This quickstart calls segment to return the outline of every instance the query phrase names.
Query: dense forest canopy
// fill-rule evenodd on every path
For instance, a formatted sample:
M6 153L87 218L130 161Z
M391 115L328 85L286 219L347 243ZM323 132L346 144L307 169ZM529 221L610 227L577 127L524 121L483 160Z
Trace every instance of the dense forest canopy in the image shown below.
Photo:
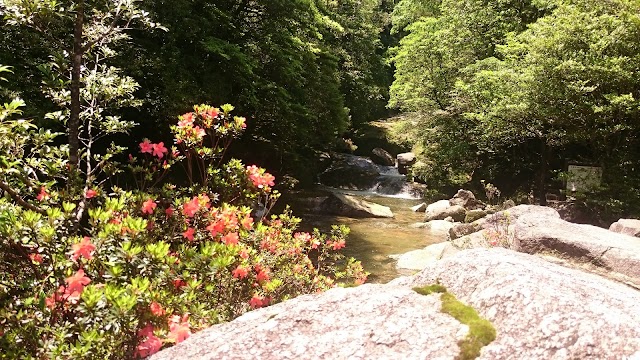
M157 134L167 136L169 118L190 108L191 104L202 102L218 103L233 102L241 112L248 115L249 133L243 146L238 147L246 157L271 165L278 171L302 171L315 150L329 149L350 125L385 116L390 70L384 60L385 48L379 37L389 26L390 3L375 0L357 1L280 0L258 1L141 1L125 2L130 9L119 9L120 2L88 1L2 1L3 16L1 26L5 35L0 41L0 64L13 66L14 75L10 83L4 85L6 93L21 96L29 105L26 115L41 119L45 113L58 110L65 105L50 92L57 88L70 88L74 42L74 9L84 4L85 32L80 37L87 47L83 57L83 69L107 66L128 82L117 91L128 91L124 97L136 102L119 103L103 115L119 116L143 125L131 130L137 139ZM99 33L113 25L114 29L99 44L90 44ZM81 84L87 86L88 74L82 74ZM264 154L275 149L277 156Z
M401 36L400 44L391 50L396 71L391 91L390 105L415 114L420 120L414 136L421 142L424 159L418 174L435 183L466 183L473 180L488 179L506 187L518 187L525 192L535 184L542 203L548 183L561 178L556 172L565 170L565 160L601 166L604 171L602 184L611 205L638 203L640 178L640 73L640 49L637 41L640 34L640 4L636 1L619 0L603 1L566 0L525 1L503 0L472 0L458 1L402 0L396 6L392 15L394 32Z

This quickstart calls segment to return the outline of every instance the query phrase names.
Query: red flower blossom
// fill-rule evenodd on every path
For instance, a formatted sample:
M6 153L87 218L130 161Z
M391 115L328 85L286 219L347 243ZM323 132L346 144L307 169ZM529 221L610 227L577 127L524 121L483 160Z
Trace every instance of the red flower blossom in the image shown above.
M247 230L251 229L252 225L254 221L254 220L252 217L248 216L242 220L242 226Z
M78 258L82 256L88 260L92 260L92 253L96 248L96 246L92 244L89 237L85 236L80 242L72 245L73 252L72 257L75 262Z
M338 250L344 248L346 244L344 239L338 241L336 241L332 243L333 250Z
M184 215L189 217L193 217L198 210L200 209L200 205L197 197L194 197L192 200L183 204L183 213Z
M179 289L186 285L186 282L184 280L177 278L172 281L173 284L176 289Z
M165 314L165 311L160 304L154 301L150 303L150 309L153 315L157 316L161 316Z
M172 316L168 321L169 329L169 334L167 335L167 339L176 343L176 344L181 342L188 338L191 334L190 330L190 326L188 320L188 314L186 314L181 318L177 315Z
M92 189L88 189L85 193L85 198L90 199L96 196L97 194L97 192L96 191Z
M216 118L219 114L219 112L217 108L211 108L206 111L206 115L212 118Z
M248 259L249 257L249 255L246 250L245 251L244 249L240 251L240 254L239 254L242 259Z
M153 354L159 351L162 346L162 340L155 336L153 332L153 327L150 323L144 328L139 330L137 336L147 338L138 344L136 351L136 355L141 358L144 358Z
M160 160L161 159L165 156L163 155L168 153L168 149L165 147L163 142L158 142L160 143L154 144L152 145L153 149L152 154L153 156L157 156Z
M238 244L239 238L238 233L233 232L235 233L229 233L224 236L223 236L221 240L227 245L233 245Z
M250 299L249 304L253 309L258 308L266 306L268 306L271 300L269 297L264 297L256 294Z
M172 217L173 215L175 210L171 207L170 207L166 209L165 208L165 213L167 217Z
M275 177L268 173L266 173L264 169L259 168L253 165L247 167L247 171L249 178L257 188L264 188L270 186L274 186Z
M209 224L206 228L210 233L211 236L214 237L219 233L223 232L225 228L225 225L223 221L219 220L215 220L215 221Z
M40 189L40 191L36 198L38 201L42 201L49 198L50 196L47 192L45 187L43 185Z
M80 269L72 276L65 279L67 286L65 290L65 295L68 295L67 299L71 301L76 301L79 299L82 292L85 286L91 282L90 278L86 277L83 269Z
M195 229L191 227L189 227L186 231L182 233L182 236L189 240L189 241L193 241L194 239L194 235Z
M51 295L45 299L45 303L46 307L52 310L56 307L56 302L60 302L63 301L62 295L65 291L65 290L64 286L59 286L58 290Z
M305 232L298 232L294 234L294 239L304 242L310 241L312 237L309 233Z
M248 270L246 267L238 266L237 268L232 271L233 277L242 279L246 277L248 274Z
M40 254L36 253L32 253L28 255L32 262L38 263L38 264L42 263L43 259L43 258Z
M148 199L143 203L142 208L142 213L145 214L152 214L157 205L154 200L150 199Z
M154 145L147 139L143 139L145 140L141 143L139 145L141 153L147 153L152 154L153 152L153 147Z
M206 131L202 128L198 126L197 125L194 129L195 135L198 140L201 140L205 135L206 137Z
M268 271L256 269L257 273L256 278L259 283L266 281L269 281L270 277Z

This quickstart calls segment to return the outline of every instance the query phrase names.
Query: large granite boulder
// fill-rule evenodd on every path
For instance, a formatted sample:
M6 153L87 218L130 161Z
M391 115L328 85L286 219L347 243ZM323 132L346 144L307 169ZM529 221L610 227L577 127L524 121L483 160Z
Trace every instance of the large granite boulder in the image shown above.
M630 287L590 274L556 265L534 256L497 248L467 250L430 264L415 276L399 278L386 285L365 285L355 288L338 288L319 294L302 296L276 305L250 312L231 322L214 326L193 335L184 342L153 355L150 360L271 359L457 359L459 354L458 342L468 334L469 327L442 313L439 295L419 295L410 288L439 283L459 300L476 309L481 317L488 319L496 329L497 338L481 349L479 359L521 359L536 360L559 359L638 359L640 355L640 293Z
M395 160L391 154L385 150L381 148L374 148L372 151L373 157L372 155L372 159L375 163L386 166L394 166L395 164Z
M321 173L318 176L320 183L325 185L344 189L357 190L364 190L370 188L376 184L379 173L379 168L371 159L347 154L341 154L333 153L330 158L328 167Z
M640 219L619 219L618 221L613 223L609 228L609 230L614 232L628 235L638 237L640 237Z
M397 269L408 270L421 270L430 264L435 262L445 257L450 256L460 251L448 242L443 242L430 245L422 249L415 250L399 255L391 255L390 257L397 260L396 267Z
M603 228L587 225L570 223L555 217L542 217L524 216L519 218L515 225L513 233L514 239L514 249L522 252L548 254L560 259L569 260L572 264L583 266L587 270L596 272L628 283L640 289L640 238L616 233Z
M467 250L429 265L417 275L393 280L389 285L406 286L419 286L440 282L460 300L475 308L481 316L491 321L497 330L497 339L483 348L479 359L604 359L640 359L640 292L629 287L594 275L563 267L533 256L497 248Z
M353 196L336 193L332 193L321 203L320 208L323 212L332 214L357 218L375 217L390 218L395 217L389 207L366 201Z
M401 174L406 175L408 172L409 167L411 167L416 161L416 157L414 153L410 152L406 153L404 153L398 154L396 158L398 171Z
M443 220L448 217L451 217L454 221L459 222L463 221L466 215L466 211L461 205L457 205L451 206L448 200L441 200L427 206L425 213L425 222L436 220Z
M459 205L463 207L468 210L480 209L484 207L484 204L476 199L474 194L471 191L467 190L460 189L449 201L451 205Z
M465 337L469 329L452 317L441 312L441 302L438 295L421 296L409 288L390 287L383 285L363 285L356 288L336 288L321 294L303 296L272 306L250 312L231 322L215 326L194 334L184 342L153 355L150 360L182 359L186 360L267 359L453 359L459 352L457 342Z

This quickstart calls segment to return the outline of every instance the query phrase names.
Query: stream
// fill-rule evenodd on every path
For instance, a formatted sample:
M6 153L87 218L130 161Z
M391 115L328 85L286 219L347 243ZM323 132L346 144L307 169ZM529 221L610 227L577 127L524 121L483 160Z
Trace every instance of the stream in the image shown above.
M302 218L301 230L309 231L316 227L323 231L328 231L332 224L343 224L348 226L351 230L344 253L347 257L353 257L361 261L365 270L370 273L367 283L385 283L399 276L411 274L411 272L401 272L396 269L396 260L391 259L388 255L399 254L425 247L442 241L442 237L432 235L428 230L410 227L411 224L424 221L424 212L412 212L411 207L424 201L408 188L405 177L398 174L394 167L380 166L380 177L370 189L362 190L347 190L318 185L315 189L292 192L287 194L284 200L291 205L295 215ZM353 218L319 213L316 204L331 192L337 192L354 196L360 199L390 207L395 218Z

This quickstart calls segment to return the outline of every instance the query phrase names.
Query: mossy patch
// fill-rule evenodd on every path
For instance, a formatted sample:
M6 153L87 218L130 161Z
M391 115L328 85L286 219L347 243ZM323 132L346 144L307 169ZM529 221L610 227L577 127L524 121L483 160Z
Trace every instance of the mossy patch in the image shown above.
M441 293L442 312L450 315L463 324L469 326L469 331L466 337L458 342L460 353L455 360L465 360L476 359L480 354L481 349L495 339L496 335L496 331L491 322L479 316L475 309L464 304L455 298L453 294L447 292L445 287L439 284L434 284L426 286L413 288L416 292L423 295L427 295L435 293Z

